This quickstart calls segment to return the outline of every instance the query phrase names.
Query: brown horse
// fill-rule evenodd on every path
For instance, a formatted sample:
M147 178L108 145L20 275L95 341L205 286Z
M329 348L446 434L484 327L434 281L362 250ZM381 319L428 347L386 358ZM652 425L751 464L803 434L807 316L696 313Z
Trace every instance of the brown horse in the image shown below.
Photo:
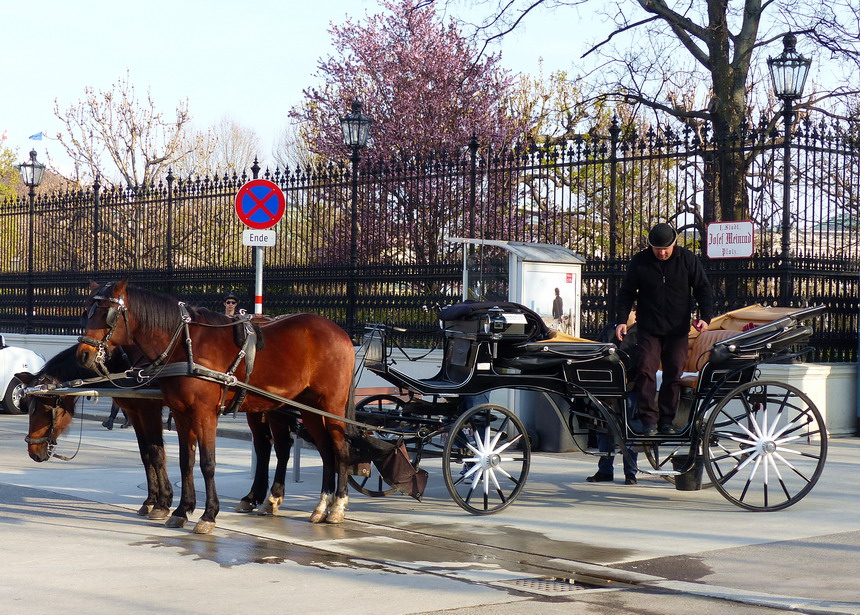
M173 497L173 490L168 476L162 429L162 405L161 400L118 397L115 401L126 413L130 419L136 435L141 459L144 465L147 482L147 496L137 514L152 519L167 519ZM67 430L73 419L77 397L61 396L24 395L21 405L29 410L29 428L26 440L30 457L37 462L44 462L51 458L59 436ZM48 361L37 374L23 373L15 374L26 386L52 385L73 380L91 378L97 376L96 372L81 367L76 360L77 345L62 351ZM117 352L106 367L112 372L122 372L142 356L136 349L130 349L127 359Z
M234 329L242 323L206 309L187 307L171 297L128 285L126 280L94 288L88 304L86 329L78 347L77 358L84 367L92 367L118 346L135 344L156 367L152 370L165 401L173 412L180 443L180 469L184 479L180 502L166 525L181 528L196 505L192 471L196 446L200 448L200 466L206 489L206 507L193 531L208 534L214 527L219 504L214 482L216 425L219 411L230 404L246 377L247 359L234 342ZM350 452L346 424L338 418L352 418L354 413L352 391L354 352L350 337L334 322L312 314L297 314L259 326L264 346L256 350L255 365L244 386L249 391L241 410L248 412L264 412L282 406L284 398L322 411L324 415L301 408L302 424L315 444L324 464L320 500L309 520L341 523L347 503L347 467Z

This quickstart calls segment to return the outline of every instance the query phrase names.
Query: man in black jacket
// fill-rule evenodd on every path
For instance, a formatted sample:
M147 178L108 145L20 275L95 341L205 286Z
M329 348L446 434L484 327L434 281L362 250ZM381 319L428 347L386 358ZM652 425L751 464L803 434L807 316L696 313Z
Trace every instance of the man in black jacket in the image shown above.
M694 296L698 305L700 315L692 324L700 332L706 330L713 315L713 291L699 260L691 251L676 245L677 233L669 224L661 223L654 226L649 233L648 242L650 247L633 256L621 287L617 315L616 336L621 340L627 333L627 317L636 302L636 322L639 336L634 388L638 401L639 425L631 424L641 435L652 436L659 430L660 434L673 435L675 430L672 424L680 394L680 378L688 353L688 339ZM662 362L663 375L656 409L654 403L656 392L656 374Z

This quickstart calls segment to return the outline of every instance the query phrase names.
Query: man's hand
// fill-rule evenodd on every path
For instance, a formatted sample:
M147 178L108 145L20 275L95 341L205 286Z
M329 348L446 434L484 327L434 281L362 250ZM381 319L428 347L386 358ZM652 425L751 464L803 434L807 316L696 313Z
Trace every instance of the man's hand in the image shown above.
M616 337L621 341L627 333L627 327L626 323L621 323L616 326L615 333Z
M697 319L693 321L693 327L700 333L704 331L708 330L708 323L701 319Z

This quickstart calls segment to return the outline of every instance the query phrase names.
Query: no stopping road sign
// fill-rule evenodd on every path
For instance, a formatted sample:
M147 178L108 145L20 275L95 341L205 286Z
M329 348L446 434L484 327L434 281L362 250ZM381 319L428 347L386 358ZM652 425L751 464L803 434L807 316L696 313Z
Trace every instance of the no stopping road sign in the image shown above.
M263 179L256 179L248 182L241 187L235 198L235 207L237 215L244 224L254 229L267 229L275 225L283 216L285 209L285 197L281 189L273 182Z

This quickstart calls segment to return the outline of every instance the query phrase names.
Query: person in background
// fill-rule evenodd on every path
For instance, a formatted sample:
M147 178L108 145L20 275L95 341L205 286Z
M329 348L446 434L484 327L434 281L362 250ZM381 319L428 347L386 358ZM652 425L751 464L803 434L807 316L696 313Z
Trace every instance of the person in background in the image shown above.
M559 288L554 288L555 295L552 306L552 316L554 323L554 327L558 330L562 330L563 306L563 299L561 298Z
M633 390L637 400L639 418L630 422L631 429L644 436L652 436L657 434L672 435L676 433L673 422L680 394L680 378L688 353L688 340L694 297L697 302L700 316L691 323L700 332L706 330L713 315L713 291L699 259L691 251L676 245L677 233L669 224L659 223L652 228L648 236L649 247L633 256L620 289L616 319L615 336L622 341L627 333L627 317L635 302L636 305L638 337L637 352L638 357ZM655 408L656 386L656 375L662 364L662 382Z
M118 415L120 409L117 405L115 401L112 401L109 418L102 422L103 427L109 430L112 430L115 421ZM128 428L130 425L130 421L128 416L123 409L124 421L120 428Z
M236 296L231 292L225 297L224 304L225 314L232 317L237 315L236 312L238 308L238 300Z

